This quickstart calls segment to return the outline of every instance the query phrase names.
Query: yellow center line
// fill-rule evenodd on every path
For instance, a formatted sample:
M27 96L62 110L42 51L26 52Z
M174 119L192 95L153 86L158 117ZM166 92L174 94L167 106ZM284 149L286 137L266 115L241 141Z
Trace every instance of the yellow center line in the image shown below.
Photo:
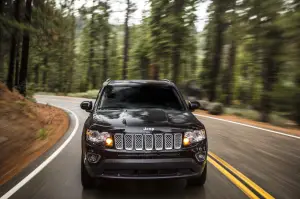
M257 196L249 189L242 183L231 174L219 164L214 160L212 158L208 157L208 161L214 166L223 174L234 184L244 192L249 198L254 199L259 199L259 197Z
M228 169L237 176L250 186L252 188L259 193L259 194L265 198L270 199L275 199L275 198L265 191L255 183L243 174L229 164L219 157L213 153L211 152L207 153L218 161L225 167Z

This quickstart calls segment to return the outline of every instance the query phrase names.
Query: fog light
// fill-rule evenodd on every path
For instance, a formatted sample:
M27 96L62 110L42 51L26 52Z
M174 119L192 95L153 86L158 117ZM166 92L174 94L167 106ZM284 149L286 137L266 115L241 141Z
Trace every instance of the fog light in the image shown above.
M88 152L86 156L88 161L88 162L92 163L96 163L100 160L101 156L97 154Z
M183 145L186 146L190 145L190 141L189 138L184 137L183 141Z
M112 138L108 137L105 142L105 145L108 147L112 147L113 146L113 142Z
M206 155L204 153L200 152L195 155L195 156L197 160L197 161L201 162L205 161Z

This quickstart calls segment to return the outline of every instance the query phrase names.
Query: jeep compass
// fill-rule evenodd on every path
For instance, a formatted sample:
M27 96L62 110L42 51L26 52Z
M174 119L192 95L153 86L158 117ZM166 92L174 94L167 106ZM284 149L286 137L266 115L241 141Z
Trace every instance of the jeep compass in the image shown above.
M90 113L84 125L82 135L81 180L84 188L93 188L96 179L114 178L115 179L161 179L182 178L187 179L188 184L201 186L206 182L207 164L207 134L204 126L191 112L199 107L199 103L185 101L182 95L174 84L168 80L131 80L115 81L107 80L100 91L94 104L90 101L85 101L81 103L81 108Z

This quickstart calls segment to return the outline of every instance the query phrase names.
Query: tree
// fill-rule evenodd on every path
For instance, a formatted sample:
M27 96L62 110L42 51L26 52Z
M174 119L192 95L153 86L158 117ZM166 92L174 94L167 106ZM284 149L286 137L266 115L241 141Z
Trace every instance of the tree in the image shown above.
M211 80L210 84L208 86L208 97L210 101L212 101L216 100L216 88L217 84L218 76L220 69L222 56L222 52L224 39L224 34L223 36L225 25L223 17L225 13L226 9L226 2L223 0L215 0L213 1L215 8L214 12L215 28L215 34L213 48L212 63L212 67L208 75Z
M103 32L104 30L103 37L103 76L102 80L105 81L107 78L108 74L109 62L108 58L109 38L110 29L109 22L109 8L108 1L107 1L103 3L103 12L104 10L103 19Z
M96 72L93 65L94 61L94 48L95 32L94 22L95 18L94 8L95 0L93 0L93 5L91 17L90 24L90 34L89 53L89 64L87 74L87 82L88 84L92 83L92 88L96 88L96 76L95 72Z
M0 27L0 80L2 80L4 71L4 53L3 44L4 40L3 42L4 32L4 28L1 22ZM4 19L4 5L5 1L3 0L4 1L0 1L0 17L3 17Z
M183 40L184 30L183 23L184 25L183 16L185 1L183 0L174 0L173 11L174 20L177 22L173 24L172 35L172 40L173 44L172 49L172 63L173 69L172 80L175 84L179 82L178 81L180 71L181 51Z
M13 82L15 66L16 48L17 43L18 29L16 28L14 28L11 39L10 53L10 57L9 66L7 77L7 85L8 89L12 90L13 88ZM14 17L17 22L20 22L20 9L21 1L19 0L15 0L14 5Z
M135 5L129 0L126 1L127 6L126 11L124 25L124 42L123 59L123 74L122 72L123 79L127 79L128 77L128 61L129 43L129 20L130 14L134 12L133 6Z
M225 105L230 106L232 103L233 96L234 80L234 72L236 57L237 39L238 41L237 30L237 26L236 22L238 15L237 17L236 10L236 0L232 0L234 1L230 2L229 9L233 10L232 11L229 18L230 22L229 21L230 26L229 31L230 36L229 42L230 44L228 56L227 67L225 70L224 77L224 83L223 81L224 87L225 101Z
M269 122L269 114L271 110L271 104L272 102L271 93L273 90L274 85L277 81L279 72L281 69L282 62L279 58L283 44L282 40L283 32L280 27L276 23L277 18L278 20L279 14L273 11L279 10L282 2L278 0L278 1L272 3L272 7L262 7L265 11L264 15L267 16L267 20L263 23L262 42L263 60L262 70L263 90L261 100L261 121L265 122Z
M27 75L28 67L29 51L30 35L29 31L25 30L23 34L22 54L21 65L20 69L20 73L19 84L20 84L19 89L20 94L21 94L24 96L26 96L26 91ZM26 0L25 16L25 20L28 25L32 24L31 23L32 4L32 0Z

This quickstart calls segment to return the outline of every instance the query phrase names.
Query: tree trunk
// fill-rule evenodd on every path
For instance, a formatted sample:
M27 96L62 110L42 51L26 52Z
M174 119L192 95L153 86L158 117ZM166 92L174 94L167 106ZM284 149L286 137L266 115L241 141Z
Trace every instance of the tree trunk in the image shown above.
M183 38L182 30L183 31L181 27L177 27L171 32L173 32L172 39L173 44L172 51L172 62L173 68L172 81L176 84L178 83L179 79L180 68L181 54L181 50ZM182 16L181 16L184 9L184 0L174 0L173 14L176 18L178 23L183 24L183 20Z
M16 88L18 88L19 82L20 70L19 72L20 58L20 41L17 41L16 50L16 57L15 72L15 84L14 84ZM20 38L16 39L19 40L19 39Z
M89 86L92 82L92 86L94 89L95 83L94 76L96 76L92 73L96 73L95 72L93 68L94 56L94 41L95 37L94 22L94 13L92 13L91 19L90 30L90 34L89 49L89 64L87 72L87 82L88 88L89 90ZM95 0L93 0L93 7L95 3Z
M270 93L272 89L272 84L270 80L270 73L272 69L272 58L271 58L269 53L268 53L265 58L264 61L264 65L262 68L263 89L263 90L261 98L261 121L264 122L268 122L269 120L269 115L271 108L271 104L270 99L271 101L270 94Z
M35 86L38 86L39 84L39 66L40 68L39 64L35 64L34 71L34 80Z
M228 62L228 66L226 74L227 78L227 82L225 82L226 87L227 87L225 91L226 93L225 105L226 104L228 106L232 104L232 99L234 82L233 76L234 78L234 70L236 55L236 44L235 39L232 39L232 40L229 52Z
M74 11L73 9L74 5L74 1L72 1L72 7L71 11L72 15L72 20L71 33L71 39L70 46L71 46L69 50L70 52L69 51L72 61L69 67L69 71L67 75L68 75L68 81L67 92L71 92L72 91L73 81L74 66L75 64L74 60L75 54L74 55L75 43L75 33L76 23L76 19L74 15Z
M106 81L108 77L108 55L109 39L108 30L106 30L106 32L104 34L103 43L104 41L103 52L103 76L102 81Z
M103 38L103 76L102 81L106 81L108 77L109 59L108 60L109 36L110 29L109 24L109 11L108 0L103 4L104 9L104 13L105 27L103 31L104 31Z
M16 51L17 39L18 33L18 29L15 28L13 31L13 33L11 39L10 57L8 72L7 77L7 86L12 92L13 87L14 71L15 61ZM20 5L21 1L19 0L17 0L13 3L15 3L14 8L14 14L15 20L19 22L20 20Z
M169 62L168 57L165 57L163 60L164 64L163 62L164 69L163 71L164 75L164 78L167 79L168 79L169 73Z
M3 41L4 34L3 32L3 28L0 28L0 81L4 81L4 58ZM3 15L4 9L4 0L1 0L0 3L0 17L4 16Z
M15 60L16 44L16 37L14 32L12 35L11 41L10 56L9 66L7 76L7 85L8 89L12 91L13 87L13 82L14 70Z
M180 70L179 71L180 67L180 47L177 45L175 45L172 50L172 58L173 72L172 79L173 83L177 84ZM174 38L178 38L178 34L174 33ZM173 39L173 42L177 40L175 39Z
M140 59L140 66L141 78L144 79L148 79L148 69L150 62L150 61L144 54Z
M129 29L128 25L130 10L130 0L127 0L127 6L125 19L124 28L124 42L123 59L123 79L127 79L128 77L128 58L129 40Z
M209 101L213 101L216 100L216 89L219 71L220 69L222 55L223 41L223 26L224 26L222 18L224 11L223 6L221 0L216 0L215 3L216 8L215 11L215 16L216 24L215 33L216 35L214 40L215 42L214 46L214 50L212 60L212 70L210 70L209 79L210 77L210 84L208 89Z
M269 31L267 27L264 29L268 32L264 35L264 39L268 41L268 42L265 47L264 45L263 65L262 69L263 89L261 99L261 121L265 122L269 122L269 115L271 111L272 101L271 92L273 91L273 87L276 82L277 82L278 78L278 74L280 70L280 65L283 63L279 60L275 58L281 54L280 50L283 44L282 34L283 34L281 30L273 27L269 27ZM268 43L272 45L267 45Z
M42 79L43 88L45 89L47 84L48 72L48 55L46 54L43 61L44 68L43 72Z
M26 87L28 64L29 52L30 36L28 31L24 31L23 35L22 54L21 64L20 73L20 78L19 83L20 81L19 90L20 94L21 94L24 96L26 96ZM28 25L31 24L32 3L32 0L26 0L26 4L25 19Z

